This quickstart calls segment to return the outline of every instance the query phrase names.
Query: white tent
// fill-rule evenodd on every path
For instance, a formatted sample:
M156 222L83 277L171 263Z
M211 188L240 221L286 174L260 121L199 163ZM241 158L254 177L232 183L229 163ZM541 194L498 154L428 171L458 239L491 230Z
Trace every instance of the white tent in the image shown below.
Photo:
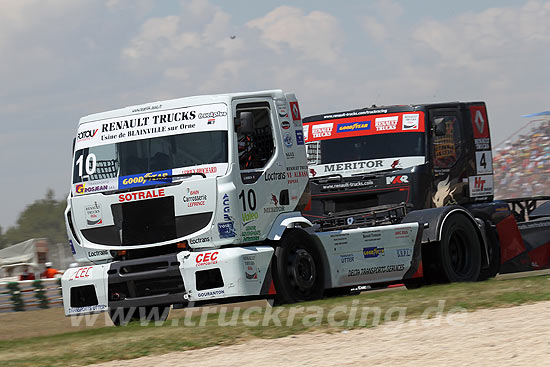
M30 271L37 272L39 269L39 264L43 262L47 255L48 249L47 239L30 239L29 240L10 246L0 250L0 277L5 276L6 270L21 266L29 266L32 270Z

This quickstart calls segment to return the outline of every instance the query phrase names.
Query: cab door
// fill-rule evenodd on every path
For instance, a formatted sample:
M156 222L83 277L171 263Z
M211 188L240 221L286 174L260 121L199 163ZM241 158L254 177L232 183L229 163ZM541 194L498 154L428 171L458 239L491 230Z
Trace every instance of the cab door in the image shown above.
M235 184L237 188L237 207L239 208L242 232L242 243L265 240L274 220L280 212L286 210L282 202L280 193L286 189L287 182L284 155L281 149L280 135L277 131L278 119L274 104L271 100L252 98L233 101L234 118L238 122L244 119L244 112L252 115L251 126L237 123L236 130L237 137L235 150L238 154L238 162L240 178Z
M468 178L471 174L472 169L468 159L470 153L465 144L466 139L463 125L462 116L458 107L454 108L438 108L429 110L430 127L430 150L432 175L433 179L431 184L432 198L431 207L439 207L456 204L462 204L468 201L467 190L468 182Z

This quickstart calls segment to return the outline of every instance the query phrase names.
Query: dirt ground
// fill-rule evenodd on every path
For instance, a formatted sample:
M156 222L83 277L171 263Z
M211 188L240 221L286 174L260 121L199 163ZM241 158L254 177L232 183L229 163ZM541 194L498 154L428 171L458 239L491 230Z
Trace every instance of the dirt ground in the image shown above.
M421 321L415 320L402 324L391 323L375 328L340 332L336 334L308 334L270 340L253 340L240 345L217 347L146 357L125 361L114 361L94 366L110 367L129 366L149 366L162 367L188 365L197 366L319 366L401 365L406 366L456 366L503 365L507 366L548 365L550 358L550 301L507 308L474 311L458 317L450 324L446 319Z

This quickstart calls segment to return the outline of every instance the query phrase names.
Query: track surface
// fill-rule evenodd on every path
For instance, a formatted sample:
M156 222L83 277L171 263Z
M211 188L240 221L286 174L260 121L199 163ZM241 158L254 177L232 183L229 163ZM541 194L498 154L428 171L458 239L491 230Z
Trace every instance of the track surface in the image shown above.
M459 325L450 325L444 321L437 325L437 320L428 321L423 324L418 320L399 325L393 323L370 329L346 331L335 334L307 334L271 340L255 340L235 346L215 347L141 358L125 361L114 361L94 366L110 367L129 366L153 366L157 367L190 365L195 366L305 366L361 366L366 365L401 366L463 366L502 365L509 366L546 365L550 359L550 302L542 302L534 304L500 309L481 310L466 314Z

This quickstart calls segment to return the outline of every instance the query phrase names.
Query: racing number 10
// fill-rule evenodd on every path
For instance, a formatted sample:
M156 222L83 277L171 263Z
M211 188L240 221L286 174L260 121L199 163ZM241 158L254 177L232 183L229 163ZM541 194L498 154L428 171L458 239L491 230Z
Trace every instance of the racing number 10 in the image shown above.
M85 170L87 175L91 175L95 173L96 168L97 164L97 160L95 154L91 153L86 157L86 159L84 164L84 168ZM82 177L83 175L83 155L82 155L77 159L76 163L78 166L79 176Z
M256 208L256 197L255 193L253 189L249 189L247 195L248 207L250 211L254 211ZM242 199L243 208L243 212L247 211L246 205L245 194L243 189L237 198Z

